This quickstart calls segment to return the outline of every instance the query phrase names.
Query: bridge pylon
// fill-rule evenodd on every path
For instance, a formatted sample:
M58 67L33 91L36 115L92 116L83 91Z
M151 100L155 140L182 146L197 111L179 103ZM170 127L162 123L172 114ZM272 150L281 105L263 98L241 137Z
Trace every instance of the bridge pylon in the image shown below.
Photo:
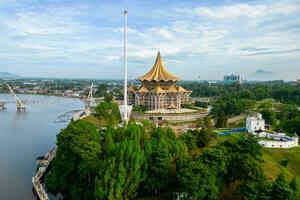
M87 97L86 102L86 108L89 108L95 104L95 99L93 96L94 89L93 91L94 86L92 82L90 89L90 90Z
M17 109L20 110L25 110L26 108L24 104L17 96L14 92L12 88L11 88L9 84L6 83L7 87L8 87L11 94L13 98L16 105L17 105Z

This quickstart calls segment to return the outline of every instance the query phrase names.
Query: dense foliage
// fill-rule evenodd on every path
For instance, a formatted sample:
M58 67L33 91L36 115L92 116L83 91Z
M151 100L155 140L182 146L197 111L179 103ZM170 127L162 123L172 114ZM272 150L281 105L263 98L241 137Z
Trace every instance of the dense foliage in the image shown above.
M250 182L242 187L239 192L242 200L276 200L296 200L300 199L300 188L296 177L294 177L290 183L289 185L283 174L279 174L279 175L276 180L272 183L270 183L266 181L259 182L255 181L254 182Z
M176 196L182 199L218 199L219 194L223 189L225 185L236 182L240 183L242 190L249 184L266 181L260 163L261 147L253 137L246 135L237 142L225 142L211 146L217 138L209 128L195 131L190 131L178 138L172 130L167 128L155 128L147 130L142 125L130 124L125 127L108 127L102 132L98 132L94 125L82 121L70 122L68 127L62 130L57 139L57 155L50 167L50 171L46 176L47 188L53 192L62 191L67 199L133 199L165 194ZM191 151L205 148L201 154L195 154Z
M105 122L105 124L110 125L115 125L119 123L120 119L119 107L118 107L117 103L112 102L112 96L106 94L105 101L101 102L95 109L95 113L94 115L100 120L106 121Z
M67 191L70 199L93 199L93 193L94 189L93 184L94 178L97 174L98 170L97 170L102 149L100 142L100 137L96 128L94 125L80 121L70 123L66 129L63 129L57 137L57 143L58 149L56 158L51 165L51 171L46 177L49 188L54 191Z
M241 99L262 100L267 98L271 98L283 103L292 103L300 105L300 87L296 85L292 85L288 83L281 82L281 81L277 82L273 82L262 83L250 84L233 84L229 85L225 84L203 84L195 82L191 83L185 83L183 86L193 91L192 96L199 97L199 96L206 97L210 97L229 96L236 99Z
M293 85L282 82L270 82L268 83L246 84L230 84L232 85L216 84L186 83L185 86L189 89L193 90L192 96L200 97L198 96L211 97L211 101L210 103L213 108L212 113L216 127L221 128L227 126L227 120L231 117L243 114L246 115L252 112L258 112L262 113L263 117L266 121L266 123L272 126L275 131L284 131L291 134L298 133L300 136L300 112L299 108L300 102L300 85ZM194 103L198 104L199 102Z

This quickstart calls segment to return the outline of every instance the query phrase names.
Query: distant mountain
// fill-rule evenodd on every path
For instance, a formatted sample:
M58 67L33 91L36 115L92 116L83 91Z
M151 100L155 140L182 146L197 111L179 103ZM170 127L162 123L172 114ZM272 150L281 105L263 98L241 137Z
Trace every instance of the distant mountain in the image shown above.
M20 75L15 74L8 72L0 72L0 78L13 78L20 77Z
M248 77L248 80L259 81L266 81L275 80L276 78L276 74L270 71L266 71L262 69L259 69Z

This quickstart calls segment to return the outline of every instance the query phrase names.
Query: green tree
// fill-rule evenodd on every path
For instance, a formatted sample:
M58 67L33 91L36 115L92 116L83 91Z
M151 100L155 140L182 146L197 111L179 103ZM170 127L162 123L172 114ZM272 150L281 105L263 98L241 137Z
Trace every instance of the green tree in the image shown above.
M187 146L189 150L193 150L197 148L197 139L195 135L192 131L187 131L187 132L183 134L180 138L186 145Z
M113 102L103 101L105 102L101 102L95 109L95 116L99 119L105 121L107 125L116 125L120 120L120 116L119 109L117 104Z
M300 187L298 178L296 176L294 177L293 178L290 184L290 188L291 188L294 194L295 198L296 199L300 199Z
M139 185L144 178L143 175L144 174L143 170L145 167L145 157L143 152L140 146L139 141L129 140L125 140L115 144L110 155L104 162L101 166L98 176L95 180L95 197L100 200L103 199L115 200L130 199L136 196L137 194L136 192Z
M163 191L167 189L170 185L175 183L176 179L176 175L177 171L181 168L188 158L188 149L186 145L180 140L176 139L174 132L170 129L157 128L153 130L151 139L145 142L145 153L147 160L147 176L143 184L143 188L146 194L159 194Z
M222 179L225 174L227 173L228 169L229 162L227 154L228 154L227 149L220 145L218 147L205 149L199 158L198 158L201 162L202 163L209 167L212 171L214 171L217 176L217 177Z
M218 187L216 184L217 181L215 176L213 172L210 170L209 166L207 166L198 161L193 161L189 163L182 169L181 169L178 175L179 182L183 191L184 191L182 195L184 199L210 200L217 199L218 193Z
M252 100L248 99L241 99L240 101L242 102L244 109L247 114L252 112L254 110L256 102Z
M144 142L144 130L141 126L131 123L126 126L118 128L108 127L107 126L104 143L104 153L98 174L95 180L95 199L133 199L137 194L137 190L140 184L145 178L146 163L145 156L142 146Z
M218 128L222 128L226 127L227 123L227 117L225 116L219 116L221 117L217 117L216 120L216 125L214 125Z
M286 182L284 175L281 172L273 184L271 194L271 199L282 200L295 200L295 197L292 191L289 186Z
M241 180L243 184L254 181L261 181L265 180L265 178L263 170L259 161L252 157L248 154L240 154L236 152L230 155L230 168L228 172L229 178L229 180Z
M257 157L262 155L261 150L262 152L262 147L263 146L259 145L258 140L255 136L248 134L246 134L238 140L237 144L239 145L239 149L240 153L243 153L250 154L252 157L257 158Z
M80 120L75 122L70 123L67 128L63 129L57 137L57 154L51 165L50 172L46 176L46 180L47 188L51 191L57 192L58 191L67 191L71 199L92 199L94 191L93 184L93 180L98 170L98 161L101 153L100 138L97 130L95 126L89 123Z
M261 157L261 148L254 137L249 135L246 135L240 139L237 143L229 142L227 141L223 143L224 146L227 150L228 154L229 165L227 177L228 181L240 180L243 184L247 184L248 182L259 181L264 181L265 178L261 164L260 155Z
M286 120L282 121L282 129L287 132L290 133L298 133L299 136L300 132L300 116L290 120Z
M214 142L217 138L217 136L215 132L211 129L205 128L201 128L203 129L193 131L196 137L197 141L197 146L200 147L205 147L209 145Z
M251 182L247 184L242 186L239 190L239 194L242 200L269 200L271 199L270 194L271 196L271 186L268 182L264 181L262 182Z
M113 101L114 97L112 93L108 92L104 95L104 98L105 102L110 103Z
M98 89L94 94L95 97L103 97L107 94L108 88L106 84L100 84L99 86L98 84Z
M276 119L275 112L270 109L264 109L259 112L261 113L263 118L266 122L268 124L274 125L276 121Z

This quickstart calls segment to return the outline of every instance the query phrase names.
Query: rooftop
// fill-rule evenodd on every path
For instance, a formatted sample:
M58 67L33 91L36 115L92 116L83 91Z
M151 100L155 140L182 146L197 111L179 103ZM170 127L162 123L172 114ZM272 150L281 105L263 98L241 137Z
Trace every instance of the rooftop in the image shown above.
M150 71L143 76L139 77L138 80L143 81L157 81L155 82L164 81L174 81L172 82L180 81L180 79L169 72L166 69L162 60L160 52L158 51L155 63L154 64Z

